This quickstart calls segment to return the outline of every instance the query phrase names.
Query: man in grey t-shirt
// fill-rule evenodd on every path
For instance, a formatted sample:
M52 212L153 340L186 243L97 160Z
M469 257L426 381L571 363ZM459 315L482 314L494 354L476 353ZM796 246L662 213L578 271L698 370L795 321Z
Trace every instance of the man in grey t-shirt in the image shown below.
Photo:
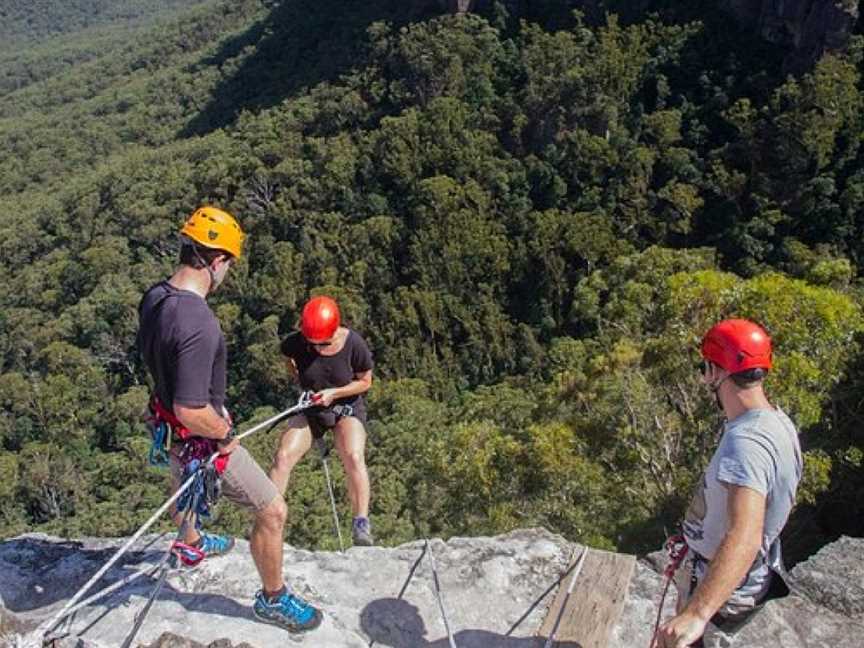
M762 383L772 364L770 338L762 328L748 320L724 320L710 329L702 341L702 381L711 388L724 412L727 421L717 450L709 463L687 512L683 526L688 553L675 575L678 596L677 615L659 628L654 644L659 648L683 648L709 639L714 625L742 620L766 597L774 573L783 571L779 535L791 512L803 468L797 430L787 415L770 404L764 393Z

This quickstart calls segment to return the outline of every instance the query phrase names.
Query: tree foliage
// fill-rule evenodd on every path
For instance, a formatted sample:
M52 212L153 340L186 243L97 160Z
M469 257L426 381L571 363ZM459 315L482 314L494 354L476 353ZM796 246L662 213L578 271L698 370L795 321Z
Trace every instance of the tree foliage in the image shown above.
M0 471L0 535L36 528L64 534L128 534L165 495L164 477L148 466L140 416L149 388L134 346L137 304L144 289L172 272L178 227L189 210L209 201L236 213L248 235L247 253L211 302L224 328L230 355L229 400L237 420L254 421L287 405L295 395L277 348L308 295L327 292L339 299L348 322L370 340L376 359L376 383L370 396L369 452L375 533L388 544L427 534L486 533L538 524L599 545L632 549L655 545L680 515L693 481L714 447L719 416L692 371L700 335L721 316L751 317L766 326L776 342L776 367L767 384L771 395L803 428L808 461L799 523L814 540L860 529L860 515L825 524L829 511L856 510L864 441L860 433L860 275L864 188L859 44L825 57L800 78L785 77L778 54L704 7L669 1L597 2L485 3L482 15L440 16L422 2L317 3L128 1L121 3L36 3L50 7L22 38L51 40L0 51L0 272ZM319 461L311 454L291 478L288 541L305 546L334 546ZM247 526L242 512L223 506L216 525L241 534ZM250 440L252 450L266 467L276 443L274 435ZM18 31L37 5L9 4ZM336 489L347 521L344 475L335 469Z

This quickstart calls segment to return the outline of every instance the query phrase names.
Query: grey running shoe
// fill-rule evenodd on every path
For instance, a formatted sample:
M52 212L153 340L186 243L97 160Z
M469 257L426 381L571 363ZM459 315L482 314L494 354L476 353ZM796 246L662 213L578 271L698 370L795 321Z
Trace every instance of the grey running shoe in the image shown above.
M356 546L374 546L374 539L372 534L369 520L365 517L356 517L353 521L352 529L353 543Z

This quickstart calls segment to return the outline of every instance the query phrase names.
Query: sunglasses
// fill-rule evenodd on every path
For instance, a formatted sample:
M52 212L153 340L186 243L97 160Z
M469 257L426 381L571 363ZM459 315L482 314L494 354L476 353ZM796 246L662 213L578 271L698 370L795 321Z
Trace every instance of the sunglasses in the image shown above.
M703 359L695 365L695 369L697 370L700 375L705 375L709 371L711 367L711 363L708 361Z
M307 341L307 343L311 346L318 348L322 348L327 347L334 343L332 339L327 341L317 342Z

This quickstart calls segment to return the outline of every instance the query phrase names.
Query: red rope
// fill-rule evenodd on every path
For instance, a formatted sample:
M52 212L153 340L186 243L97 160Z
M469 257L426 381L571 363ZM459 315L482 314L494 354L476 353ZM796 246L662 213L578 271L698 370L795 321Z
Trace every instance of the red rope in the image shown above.
M663 608L669 588L675 573L682 563L688 552L688 548L686 541L682 535L675 535L667 539L665 547L669 560L664 570L665 585L658 605L657 614L651 639L651 645L653 647L659 627Z

